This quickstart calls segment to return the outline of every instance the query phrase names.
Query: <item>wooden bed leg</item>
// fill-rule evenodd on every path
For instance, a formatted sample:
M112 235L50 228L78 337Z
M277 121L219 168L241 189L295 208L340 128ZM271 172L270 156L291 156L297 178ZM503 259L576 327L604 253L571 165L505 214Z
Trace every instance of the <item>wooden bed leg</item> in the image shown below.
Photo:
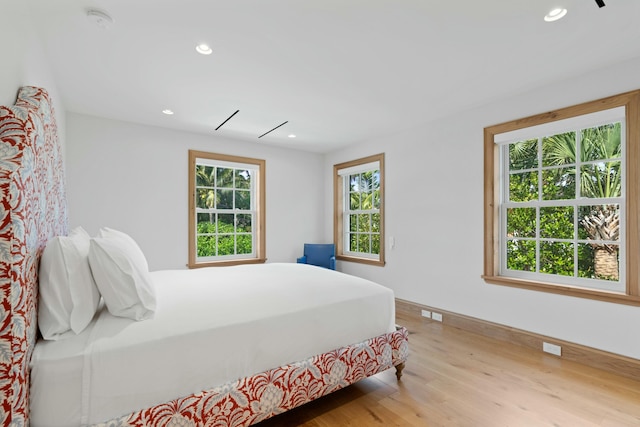
M402 372L405 367L405 363L403 362L397 365L396 366L396 374L397 380L400 380L402 375Z

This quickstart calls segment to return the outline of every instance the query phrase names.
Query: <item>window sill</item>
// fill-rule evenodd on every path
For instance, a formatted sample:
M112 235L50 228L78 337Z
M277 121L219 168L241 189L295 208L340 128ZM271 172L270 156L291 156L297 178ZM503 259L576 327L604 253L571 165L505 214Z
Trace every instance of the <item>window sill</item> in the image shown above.
M554 285L538 282L501 276L492 276L482 275L484 281L491 284L514 287L557 294L621 304L637 306L640 306L640 296L630 295L626 294L593 289L574 287L559 285Z
M265 263L267 259L237 259L235 260L217 261L213 261L197 263L188 263L187 266L190 269L196 268L211 267L215 267L230 266L246 264L254 264Z
M386 261L382 260L377 260L352 256L338 255L336 255L336 259L342 261L353 262L371 265L380 266L384 266Z

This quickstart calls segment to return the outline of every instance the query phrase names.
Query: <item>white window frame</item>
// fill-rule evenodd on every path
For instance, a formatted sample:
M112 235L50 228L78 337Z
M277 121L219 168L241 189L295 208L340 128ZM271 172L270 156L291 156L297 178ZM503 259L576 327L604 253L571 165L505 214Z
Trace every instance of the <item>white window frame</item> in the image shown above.
M384 232L384 153L356 160L334 165L334 208L335 212L334 231L334 240L336 244L336 258L340 260L357 262L376 265L384 265L385 261L384 251L385 247ZM380 243L379 253L350 251L350 226L349 219L351 214L365 214L369 215L378 214L380 219L379 232L369 232L370 249L372 245L372 235L379 235ZM379 191L380 199L379 208L350 210L350 176L371 171L377 171L380 185Z
M239 264L265 262L264 250L265 246L264 237L264 209L265 203L264 188L265 160L189 150L189 262L189 268L209 266L232 265ZM220 233L216 231L212 236L231 234L237 236L250 234L252 243L252 252L244 254L235 253L226 255L198 256L197 249L198 227L198 214L204 213L214 215L226 214L231 215L251 215L251 232ZM197 186L197 180L195 174L196 168L200 165L233 169L234 171L240 169L249 171L251 177L249 189L236 189L234 184L233 206L229 208L220 208L216 206L212 208L198 208L196 201L198 189L210 187ZM250 210L240 210L235 207L236 200L235 195L235 190L250 191ZM217 190L217 181L212 189ZM236 246L234 252L238 251Z
M494 140L500 151L500 218L500 276L510 277L616 292L625 292L626 252L625 248L626 224L625 214L626 200L624 196L626 187L625 179L626 173L626 120L623 106L615 108L521 129L517 131L494 135ZM617 245L619 249L619 276L617 281L578 277L578 244L590 244L589 240L578 238L579 208L586 205L618 205L620 209L620 241L600 241L600 243ZM578 155L575 163L561 166L542 166L542 142L545 137L567 132L576 132L576 152L581 152L581 130L621 122L621 158L583 162ZM540 243L547 242L569 243L573 245L574 259L574 276L566 276L539 272L539 255L536 259L536 272L513 270L507 268L507 253L508 241L522 240L535 242L537 249L535 254L540 255ZM607 198L580 198L580 174L584 165L604 163L619 160L621 164L622 186L622 196ZM574 212L574 235L572 239L562 238L544 238L540 236L540 209L547 207L572 207ZM575 189L576 198L557 200L542 200L543 171L574 166L576 170ZM508 237L507 226L507 211L511 208L536 208L536 237L514 239ZM537 147L538 167L533 169L510 171L508 162L509 156L509 143L537 138ZM537 172L538 178L538 199L524 202L520 201L516 202L509 201L509 177L515 173Z
M484 270L482 277L487 283L624 304L640 306L640 205L640 90L621 94L488 127L484 129ZM623 177L624 192L623 196L624 200L620 205L624 230L619 243L624 246L625 259L620 265L621 286L615 290L598 286L588 287L558 282L555 275L544 275L554 277L546 282L533 277L514 277L505 275L501 246L502 236L506 234L502 226L505 220L501 218L502 185L501 178L505 171L500 167L501 145L509 139L522 140L534 136L524 133L523 129L535 129L534 135L540 136L536 126L548 126L561 125L563 120L583 116L588 116L617 107L623 107L625 115L625 126L624 132L625 144L623 148L626 173ZM598 199L590 199L586 205L598 205Z

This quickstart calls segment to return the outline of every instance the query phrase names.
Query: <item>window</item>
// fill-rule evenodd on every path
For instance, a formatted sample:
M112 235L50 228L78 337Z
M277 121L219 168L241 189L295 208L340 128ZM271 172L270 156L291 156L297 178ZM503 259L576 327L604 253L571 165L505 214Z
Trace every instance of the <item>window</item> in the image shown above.
M358 262L376 265L384 265L384 154L379 154L370 157L334 165L334 239L337 251L336 258L341 260Z
M512 122L485 128L485 278L487 282L631 304L640 304L640 289L638 282L638 172L640 92L636 91Z
M189 268L217 265L229 265L245 263L257 263L265 261L265 228L264 223L265 201L265 161L256 159L209 153L189 150Z

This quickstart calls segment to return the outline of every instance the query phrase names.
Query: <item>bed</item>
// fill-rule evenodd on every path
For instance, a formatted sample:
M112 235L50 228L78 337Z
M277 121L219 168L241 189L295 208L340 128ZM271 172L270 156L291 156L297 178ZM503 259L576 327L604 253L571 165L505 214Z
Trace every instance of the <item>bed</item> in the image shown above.
M103 302L84 331L54 341L38 338L38 266L47 242L69 234L65 199L63 161L56 134L55 119L48 94L41 88L23 87L14 107L0 107L0 184L3 188L0 233L0 356L0 425L65 426L248 426L318 398L367 377L395 366L399 379L408 354L408 331L395 325L393 292L370 281L318 267L288 263L151 272L155 315L140 321L112 315Z

